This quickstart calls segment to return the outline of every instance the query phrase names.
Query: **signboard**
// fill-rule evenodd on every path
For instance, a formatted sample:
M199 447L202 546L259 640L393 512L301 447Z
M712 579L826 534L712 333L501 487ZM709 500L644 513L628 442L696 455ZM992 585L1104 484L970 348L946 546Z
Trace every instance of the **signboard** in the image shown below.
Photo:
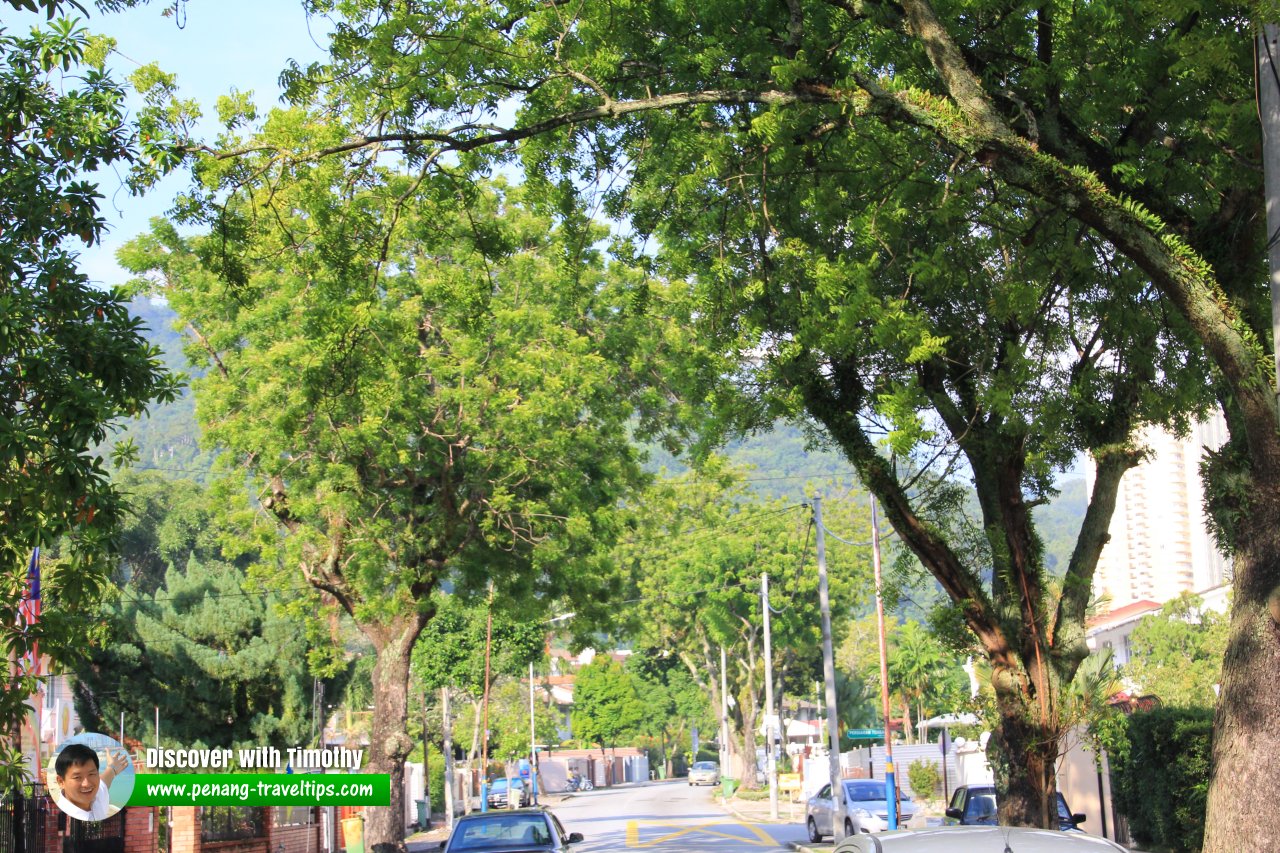
M878 729L848 729L845 734L846 738L853 740L862 739L883 739L884 734L882 730Z

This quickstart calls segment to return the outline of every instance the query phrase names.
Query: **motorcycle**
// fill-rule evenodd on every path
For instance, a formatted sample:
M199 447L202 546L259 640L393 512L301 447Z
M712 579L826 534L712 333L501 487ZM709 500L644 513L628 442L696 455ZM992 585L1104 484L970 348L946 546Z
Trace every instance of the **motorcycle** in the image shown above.
M568 780L568 789L571 792L588 791L594 790L594 785L590 779L576 774Z

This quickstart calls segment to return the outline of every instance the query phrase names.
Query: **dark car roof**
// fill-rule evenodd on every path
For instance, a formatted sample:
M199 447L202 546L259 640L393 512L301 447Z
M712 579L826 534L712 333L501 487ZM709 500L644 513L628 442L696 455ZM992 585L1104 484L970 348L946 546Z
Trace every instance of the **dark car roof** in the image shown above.
M536 814L549 817L550 812L545 806L536 805L513 809L503 809L499 811L479 812L474 812L464 815L455 816L455 827L458 823L485 819L491 819L498 816L506 816Z
M552 828L548 835L554 843L556 835L551 814L544 806L535 806L516 809L505 809L488 812L478 812L467 815L458 816L448 842L452 846L445 848L482 853L486 850L500 850L504 853L522 853L522 851L545 851L557 848L552 844L513 845L509 842L492 845L453 847L455 839L460 838L465 827L471 824L493 821L507 822L513 818L526 817L536 817L546 822Z

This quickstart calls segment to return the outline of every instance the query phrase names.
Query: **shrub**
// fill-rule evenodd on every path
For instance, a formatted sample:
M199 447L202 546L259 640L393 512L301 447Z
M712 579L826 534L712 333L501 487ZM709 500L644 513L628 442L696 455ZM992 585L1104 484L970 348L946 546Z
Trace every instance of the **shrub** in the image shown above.
M908 768L908 780L911 788L917 798L924 799L933 799L938 788L941 784L941 775L936 763L921 759L910 764Z
M1115 735L1108 747L1116 805L1127 817L1133 838L1139 845L1160 847L1178 853L1194 853L1202 848L1209 774L1213 711L1208 709L1184 708L1167 708L1132 715Z

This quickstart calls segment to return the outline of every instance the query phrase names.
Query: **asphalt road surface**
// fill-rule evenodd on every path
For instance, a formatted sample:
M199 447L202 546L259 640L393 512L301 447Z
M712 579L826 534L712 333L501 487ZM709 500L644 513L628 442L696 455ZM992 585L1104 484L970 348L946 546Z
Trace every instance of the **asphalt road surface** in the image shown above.
M578 793L552 808L569 832L582 832L585 842L574 846L575 853L603 853L622 850L644 850L656 853L779 853L790 849L789 842L804 840L804 828L799 824L757 824L740 822L712 800L714 788L690 787L681 780Z

